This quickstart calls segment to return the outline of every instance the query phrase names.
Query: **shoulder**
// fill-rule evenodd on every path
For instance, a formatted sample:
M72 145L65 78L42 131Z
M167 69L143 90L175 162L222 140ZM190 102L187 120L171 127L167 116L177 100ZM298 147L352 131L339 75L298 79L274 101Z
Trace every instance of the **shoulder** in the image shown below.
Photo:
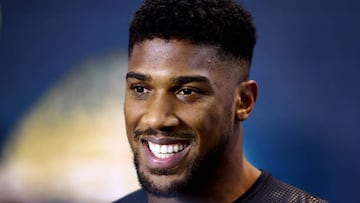
M272 194L275 199L278 196L283 198L292 202L311 203L323 203L327 202L311 194L291 185L274 178L272 178L271 182L266 189L270 191L273 190Z
M328 203L325 201L298 188L286 183L279 180L273 177L267 172L263 171L261 175L250 189L240 198L235 202L239 203L248 202L246 203L254 202L258 203L267 202L265 203L272 202L281 202L304 203Z
M261 188L256 196L257 197L256 199L262 200L265 202L280 202L313 203L326 203L327 201L321 199L296 187L281 181L273 177L269 174L268 173L268 177L265 179Z
M147 202L147 194L145 190L141 189L138 190L133 192L123 197L122 198L115 201L112 203L132 203L136 202L138 203Z

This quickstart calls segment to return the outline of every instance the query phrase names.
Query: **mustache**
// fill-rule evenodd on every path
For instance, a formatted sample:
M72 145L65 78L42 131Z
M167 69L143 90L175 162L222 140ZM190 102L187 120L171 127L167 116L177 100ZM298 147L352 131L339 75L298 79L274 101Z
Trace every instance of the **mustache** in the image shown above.
M135 129L134 132L134 136L137 140L138 139L142 136L158 136L171 137L184 138L189 139L195 138L195 134L192 132L188 131L170 130L159 130L151 128L149 128L144 130L142 129Z

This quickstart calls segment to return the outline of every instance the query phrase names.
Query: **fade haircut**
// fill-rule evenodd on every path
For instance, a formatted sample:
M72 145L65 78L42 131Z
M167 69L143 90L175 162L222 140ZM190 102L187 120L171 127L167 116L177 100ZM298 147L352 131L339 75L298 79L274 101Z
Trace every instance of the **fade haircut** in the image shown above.
M129 28L129 42L128 49L130 57L134 45L148 39L159 38L167 40L175 39L182 40L187 40L196 45L210 45L218 48L218 55L227 58L239 60L245 60L250 67L254 47L256 42L256 30L250 13L234 0L145 0L142 6L137 10Z

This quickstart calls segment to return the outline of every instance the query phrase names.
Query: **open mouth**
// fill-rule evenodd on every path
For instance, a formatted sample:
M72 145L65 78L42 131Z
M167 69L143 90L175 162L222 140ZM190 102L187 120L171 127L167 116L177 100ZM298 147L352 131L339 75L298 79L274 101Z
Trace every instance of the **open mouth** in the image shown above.
M175 155L175 154L184 150L188 145L189 144L171 144L163 145L154 143L150 141L148 141L148 145L151 152L152 152L154 156L161 159L165 159Z
M176 165L184 158L191 147L189 140L184 140L164 139L144 139L142 141L146 159L148 164L152 168L168 168L173 167Z

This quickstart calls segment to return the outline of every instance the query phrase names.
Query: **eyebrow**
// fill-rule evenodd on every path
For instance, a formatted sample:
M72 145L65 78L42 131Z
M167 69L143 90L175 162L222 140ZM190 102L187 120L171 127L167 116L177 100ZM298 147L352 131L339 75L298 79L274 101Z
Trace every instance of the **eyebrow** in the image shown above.
M131 78L132 78L143 81L151 81L151 76L149 75L138 73L132 72L128 72L126 75L126 79Z
M194 82L206 83L210 83L209 79L206 77L198 75L193 75L195 76L180 76L172 78L171 79L174 83L183 84ZM150 75L140 73L132 72L128 72L126 75L126 79L131 78L143 81L151 81L152 79Z
M203 76L199 76L195 75L197 76L181 76L172 78L172 79L175 83L184 84L193 82L210 83L209 79Z

